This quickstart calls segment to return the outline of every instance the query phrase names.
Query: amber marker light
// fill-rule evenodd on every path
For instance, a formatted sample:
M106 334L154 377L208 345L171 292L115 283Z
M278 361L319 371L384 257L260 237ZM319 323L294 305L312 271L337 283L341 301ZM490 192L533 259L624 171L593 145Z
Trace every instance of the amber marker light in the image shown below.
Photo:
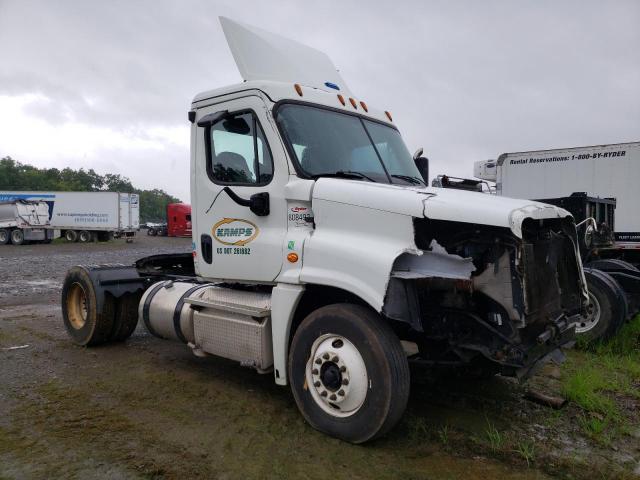
M349 100L354 109L357 109L357 103L355 99L351 98L349 98Z
M391 115L389 111L385 111L385 113L387 117L389 120L390 121L392 122L393 120Z
M337 97L340 102L344 107L346 104L344 97L340 94L338 94Z
M368 108L365 102L361 101L360 100L360 104L364 111L367 112L368 112Z
M296 263L298 260L298 256L297 254L292 252L287 255L287 260L292 263Z
M302 97L303 95L302 89L300 85L296 83L295 85L294 83L294 87L299 96Z

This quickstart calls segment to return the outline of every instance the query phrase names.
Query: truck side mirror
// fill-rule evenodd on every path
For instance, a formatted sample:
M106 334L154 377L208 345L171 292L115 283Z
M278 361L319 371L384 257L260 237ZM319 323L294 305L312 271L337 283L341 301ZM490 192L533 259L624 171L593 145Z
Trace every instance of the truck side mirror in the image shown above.
M248 200L239 196L228 187L224 187L223 190L233 201L239 205L247 207L257 216L267 216L270 212L269 192L264 192L252 194Z
M419 156L414 159L415 164L418 170L426 185L428 185L429 169L429 160L425 157Z

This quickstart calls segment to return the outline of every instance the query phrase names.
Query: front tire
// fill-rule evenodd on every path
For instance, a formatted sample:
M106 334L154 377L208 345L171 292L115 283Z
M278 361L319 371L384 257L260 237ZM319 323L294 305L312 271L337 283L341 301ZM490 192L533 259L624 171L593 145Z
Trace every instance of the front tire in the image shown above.
M371 310L362 306L350 304L336 304L323 307L313 312L301 323L294 336L289 355L288 373L294 398L303 416L311 426L324 433L352 443L362 443L384 435L399 421L407 405L410 387L409 367L406 356L398 338L390 327L381 317Z

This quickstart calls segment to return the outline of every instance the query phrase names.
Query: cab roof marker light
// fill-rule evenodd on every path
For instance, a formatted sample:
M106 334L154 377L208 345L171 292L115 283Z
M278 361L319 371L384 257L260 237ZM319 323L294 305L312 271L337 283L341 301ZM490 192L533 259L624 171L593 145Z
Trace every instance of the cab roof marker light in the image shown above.
M355 99L350 97L349 100L354 109L358 110L357 109L357 103Z
M295 85L294 83L294 87L299 96L302 97L303 95L302 89L300 85L296 83Z
M385 113L386 115L389 120L389 121L393 122L392 116L391 115L389 111L385 111Z
M337 97L340 102L344 107L346 104L344 97L340 94L338 94Z
M365 102L361 101L359 102L362 107L364 111L368 113L368 108Z
M337 84L330 82L325 82L324 85L328 87L336 90L340 90L339 86Z

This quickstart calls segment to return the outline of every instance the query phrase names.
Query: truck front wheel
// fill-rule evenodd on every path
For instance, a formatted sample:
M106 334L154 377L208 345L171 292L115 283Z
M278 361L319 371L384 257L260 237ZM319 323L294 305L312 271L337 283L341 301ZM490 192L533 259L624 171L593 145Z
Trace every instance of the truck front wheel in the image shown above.
M110 340L114 327L116 308L115 299L109 295L105 295L102 311L98 312L96 294L93 284L86 271L81 267L74 267L68 271L63 284L62 295L62 309L64 325L73 342L82 346L91 346L100 344Z
M337 304L323 307L311 313L300 325L296 332L290 349L288 370L293 394L298 407L309 424L318 430L340 439L354 443L362 443L385 434L398 422L405 410L410 390L410 378L407 358L398 338L390 327L374 312L362 306L350 304Z
M24 242L24 232L20 229L15 229L11 231L11 240L12 244L17 245L22 245Z
M5 229L0 229L0 245L4 245L8 243L10 239L10 235L9 230Z

